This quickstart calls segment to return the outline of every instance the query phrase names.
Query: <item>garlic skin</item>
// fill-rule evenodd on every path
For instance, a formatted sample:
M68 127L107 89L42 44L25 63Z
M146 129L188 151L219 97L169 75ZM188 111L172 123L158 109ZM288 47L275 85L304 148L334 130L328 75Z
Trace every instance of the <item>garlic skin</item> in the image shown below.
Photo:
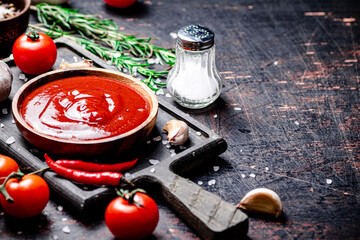
M283 210L282 202L281 202L280 198L277 193L272 190L265 188L258 188L251 191L246 194L238 205L237 207L245 210L250 212L254 212L270 214L275 216L276 218L280 216Z
M63 59L62 61L59 68L60 69L62 70L74 68L84 68L91 67L93 66L93 62L85 59L83 59L83 61L72 63L66 63Z
M13 74L11 70L8 65L4 62L0 60L0 102L2 102L7 99L10 94L12 85L13 78Z
M189 136L189 128L187 124L183 121L179 120L170 120L170 121L166 123L166 125L161 129L168 132L167 139L170 144L173 145L178 146L176 145L181 145L186 142Z

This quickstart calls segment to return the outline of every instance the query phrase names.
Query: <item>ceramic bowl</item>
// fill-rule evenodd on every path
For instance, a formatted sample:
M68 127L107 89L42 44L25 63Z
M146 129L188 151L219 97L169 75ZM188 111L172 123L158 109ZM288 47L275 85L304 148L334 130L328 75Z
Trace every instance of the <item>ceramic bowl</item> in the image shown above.
M8 57L11 53L13 44L20 35L25 32L28 26L30 10L31 0L2 0L2 3L14 3L15 7L21 11L20 13L10 18L0 19L0 58Z
M24 138L33 145L47 153L52 154L71 156L83 156L88 157L99 156L109 154L119 154L131 148L145 139L154 127L158 111L158 102L154 93L144 84L131 76L115 71L98 68L87 68L83 69L57 70L45 73L34 78L23 85L16 93L12 102L12 111L17 127ZM147 100L150 106L150 113L148 117L144 122L128 132L112 137L93 140L72 140L56 138L37 131L27 124L20 113L21 104L25 97L38 87L50 82L61 79L76 76L101 76L111 78L125 83L137 89L140 94Z

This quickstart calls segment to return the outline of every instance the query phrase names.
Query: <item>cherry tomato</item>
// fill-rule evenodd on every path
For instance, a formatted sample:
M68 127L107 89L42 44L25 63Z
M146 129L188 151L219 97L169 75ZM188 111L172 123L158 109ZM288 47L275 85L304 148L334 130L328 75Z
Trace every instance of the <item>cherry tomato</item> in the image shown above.
M19 167L15 160L11 158L0 154L0 184L2 184L7 176L12 172L17 172L19 168Z
M159 213L158 208L155 202L152 198L145 194L140 192L136 192L133 199L134 203L120 196L110 202L106 209L105 214L105 222L107 226L112 233L116 238L123 239L142 239L152 234L156 227L158 223L159 217Z
M29 33L21 35L14 43L12 51L15 63L22 71L28 74L37 75L45 72L51 69L54 64L56 60L57 54L57 49L55 44L51 38L47 35L43 33L38 33L33 31Z
M10 203L6 200L3 194L0 194L0 201L3 208L6 213L16 218L28 218L40 214L41 212L46 206L49 200L49 189L47 184L45 180L39 176L32 174L24 175L20 181L16 178L12 178L7 181L5 185L6 190L14 202Z
M106 3L107 4L113 7L118 8L126 8L130 6L136 2L136 0L104 0Z

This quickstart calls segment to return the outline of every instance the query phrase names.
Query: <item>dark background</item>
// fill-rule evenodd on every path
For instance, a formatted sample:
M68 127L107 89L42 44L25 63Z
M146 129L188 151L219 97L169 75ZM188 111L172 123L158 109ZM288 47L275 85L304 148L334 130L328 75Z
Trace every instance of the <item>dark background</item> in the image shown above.
M176 33L179 28L192 23L205 25L213 29L215 33L217 66L224 81L224 88L219 100L209 107L200 111L181 109L225 138L228 144L228 150L218 158L209 159L209 163L188 177L196 183L202 181L201 187L236 205L248 191L258 187L265 187L275 190L283 201L284 215L277 220L264 216L250 215L248 238L256 239L360 239L360 210L359 113L359 64L360 54L359 39L360 1L269 0L235 1L198 0L139 1L128 9L119 10L106 6L102 0L72 0L70 6L84 13L99 14L116 22L124 32L142 37L152 37L153 43L167 48L174 47L175 41L169 33ZM0 210L0 239L114 239L101 218L88 222L81 221L65 210L56 199L48 204L43 215L29 221L16 221L8 217ZM165 205L161 198L155 196L160 208L160 222L151 239L196 239L197 235ZM209 186L207 182L214 179L216 184ZM69 227L70 233L64 233L63 227ZM220 166L219 171L214 171L212 166ZM37 22L33 14L31 23Z

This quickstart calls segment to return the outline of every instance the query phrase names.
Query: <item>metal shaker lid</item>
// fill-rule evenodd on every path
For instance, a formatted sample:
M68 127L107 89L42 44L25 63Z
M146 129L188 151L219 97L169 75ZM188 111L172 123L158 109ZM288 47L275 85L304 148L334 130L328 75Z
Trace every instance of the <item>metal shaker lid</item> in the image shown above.
M208 49L214 45L214 37L215 35L213 31L208 28L204 26L198 25L189 25L181 28L178 32L178 36L177 41L179 45L183 48L187 50L196 51L204 50Z

